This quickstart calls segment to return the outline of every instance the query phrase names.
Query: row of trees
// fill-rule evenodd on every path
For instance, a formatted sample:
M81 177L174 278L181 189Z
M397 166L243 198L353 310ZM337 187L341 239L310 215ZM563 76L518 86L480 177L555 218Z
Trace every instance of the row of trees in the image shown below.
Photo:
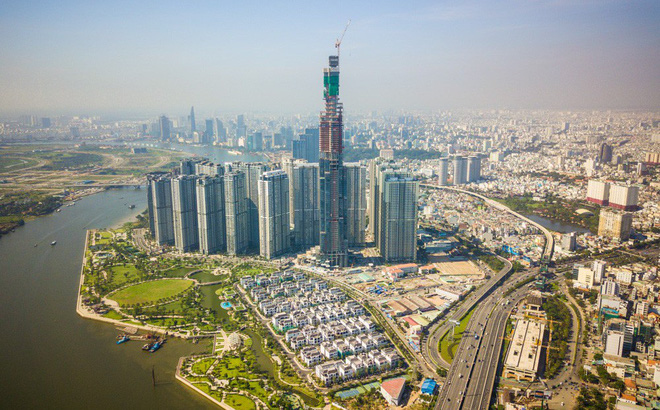
M544 299L543 306L543 310L547 313L547 318L553 321L549 323L552 333L552 339L550 345L551 349L547 349L548 359L548 364L545 371L545 377L550 378L554 377L561 367L567 352L568 342L571 330L572 322L572 317L568 308L558 297Z

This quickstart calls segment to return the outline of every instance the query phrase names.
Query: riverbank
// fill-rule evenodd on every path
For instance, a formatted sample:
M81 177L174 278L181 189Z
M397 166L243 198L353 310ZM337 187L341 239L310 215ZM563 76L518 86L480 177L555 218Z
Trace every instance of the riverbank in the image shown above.
M76 313L83 318L111 324L121 328L130 327L150 333L156 333L167 336L176 337L183 339L190 340L212 337L213 335L209 334L193 335L186 334L173 330L147 324L139 323L134 320L120 320L107 317L95 312L84 304L83 300L82 291L85 279L85 268L88 262L88 255L90 234L95 234L94 230L86 230L85 243L79 282L76 307Z

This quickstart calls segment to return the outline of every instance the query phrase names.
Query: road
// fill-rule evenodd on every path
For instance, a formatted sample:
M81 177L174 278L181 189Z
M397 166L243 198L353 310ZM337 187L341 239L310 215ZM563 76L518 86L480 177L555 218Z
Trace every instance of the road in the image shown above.
M451 324L449 320L459 321L496 286L509 272L512 268L512 263L503 258L499 258L505 263L505 267L492 277L458 306L449 317L447 321L437 323L429 329L429 337L425 338L422 351L426 352L426 357L430 358L431 362L438 366L449 368L450 364L444 360L440 354L438 347L441 339L447 332L451 330Z
M455 356L446 381L439 394L435 409L452 409L456 408L473 409L487 409L490 402L497 372L499 359L501 355L502 345L507 320L514 306L527 295L532 284L525 285L508 296L504 296L504 291L514 285L517 281L508 280L506 284L479 304L468 325ZM523 280L535 274L528 271L521 279Z

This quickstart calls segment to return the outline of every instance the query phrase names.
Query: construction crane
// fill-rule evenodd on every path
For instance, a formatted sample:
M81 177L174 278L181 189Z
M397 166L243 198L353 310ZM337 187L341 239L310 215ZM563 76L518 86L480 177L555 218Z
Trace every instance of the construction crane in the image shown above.
M340 46L346 32L351 22L351 20L349 19L340 37L336 40L335 45L336 50L337 48L337 55L339 58L340 52Z

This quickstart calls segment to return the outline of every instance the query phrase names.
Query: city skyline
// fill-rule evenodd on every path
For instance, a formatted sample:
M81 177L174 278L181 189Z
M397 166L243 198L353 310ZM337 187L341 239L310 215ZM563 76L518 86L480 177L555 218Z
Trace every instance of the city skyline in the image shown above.
M376 9L363 5L340 5L293 3L285 6L197 4L185 7L171 3L130 5L114 7L72 1L57 4L45 2L25 4L6 2L0 23L2 61L0 65L0 115L36 112L46 115L73 114L127 114L156 115L187 111L193 104L207 113L270 112L280 113L317 112L322 96L315 77L349 17L352 22L343 45L342 62L347 73L343 79L352 112L478 108L545 109L657 109L660 101L660 55L657 50L660 31L655 24L660 8L656 2L539 2L524 5L512 2L494 6L484 2L421 4L409 8L396 3L383 3Z

